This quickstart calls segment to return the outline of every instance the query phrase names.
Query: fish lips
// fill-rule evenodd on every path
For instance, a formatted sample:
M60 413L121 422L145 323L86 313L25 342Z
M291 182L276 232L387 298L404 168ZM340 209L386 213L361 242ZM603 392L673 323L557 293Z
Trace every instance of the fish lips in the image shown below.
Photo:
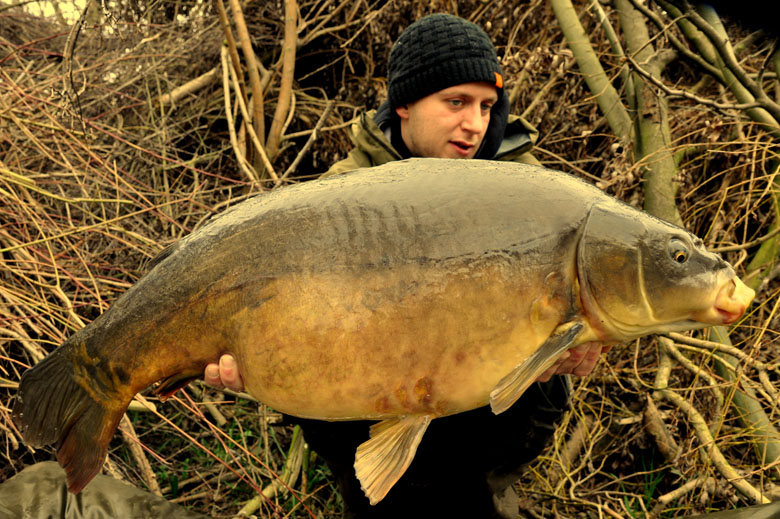
M695 314L694 319L701 322L716 324L731 324L740 319L755 296L755 291L743 283L738 277L734 276L721 285L715 298L714 303L710 307Z

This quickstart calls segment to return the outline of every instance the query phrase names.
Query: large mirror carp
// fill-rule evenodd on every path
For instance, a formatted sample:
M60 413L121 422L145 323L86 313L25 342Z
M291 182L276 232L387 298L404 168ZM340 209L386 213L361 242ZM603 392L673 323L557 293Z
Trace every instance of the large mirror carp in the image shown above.
M412 159L272 191L240 203L160 254L152 269L100 316L22 376L13 414L27 444L38 446L54 443L71 491L79 492L100 469L116 426L134 395L159 380L158 395L169 396L228 351L236 357L247 391L278 411L302 417L326 420L372 419L371 438L357 449L355 471L371 503L380 501L408 467L430 420L490 404L496 414L508 409L538 376L569 348L588 341L625 341L650 333L687 330L738 321L755 295L724 260L707 251L696 236L622 203L574 176L531 165L476 160Z

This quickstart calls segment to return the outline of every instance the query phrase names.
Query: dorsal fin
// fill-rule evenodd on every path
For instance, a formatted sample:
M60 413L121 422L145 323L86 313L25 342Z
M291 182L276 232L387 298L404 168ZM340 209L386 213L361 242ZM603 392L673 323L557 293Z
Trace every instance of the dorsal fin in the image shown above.
M175 242L167 246L154 257L146 263L145 267L145 271L147 272L151 271L154 267L173 254L178 247L179 242Z

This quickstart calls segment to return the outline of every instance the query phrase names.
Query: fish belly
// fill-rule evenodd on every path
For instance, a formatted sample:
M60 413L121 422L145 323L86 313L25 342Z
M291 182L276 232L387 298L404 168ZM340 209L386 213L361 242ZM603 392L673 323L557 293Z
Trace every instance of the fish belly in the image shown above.
M541 345L569 309L567 297L551 297L544 275L500 266L448 268L409 265L396 268L356 272L300 273L279 278L263 286L253 297L264 301L260 306L245 309L246 315L238 315L237 356L247 390L269 406L292 415L328 420L377 419L410 414L448 415L485 405L494 386Z

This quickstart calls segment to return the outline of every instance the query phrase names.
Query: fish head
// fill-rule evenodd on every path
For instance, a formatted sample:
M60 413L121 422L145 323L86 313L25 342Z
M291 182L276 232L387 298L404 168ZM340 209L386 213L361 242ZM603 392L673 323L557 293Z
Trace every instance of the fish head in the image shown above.
M578 246L577 263L581 302L588 321L601 339L627 340L652 333L689 330L714 325L729 324L739 320L756 294L738 278L732 266L719 256L706 250L701 239L685 230L627 206L617 205L591 209Z

